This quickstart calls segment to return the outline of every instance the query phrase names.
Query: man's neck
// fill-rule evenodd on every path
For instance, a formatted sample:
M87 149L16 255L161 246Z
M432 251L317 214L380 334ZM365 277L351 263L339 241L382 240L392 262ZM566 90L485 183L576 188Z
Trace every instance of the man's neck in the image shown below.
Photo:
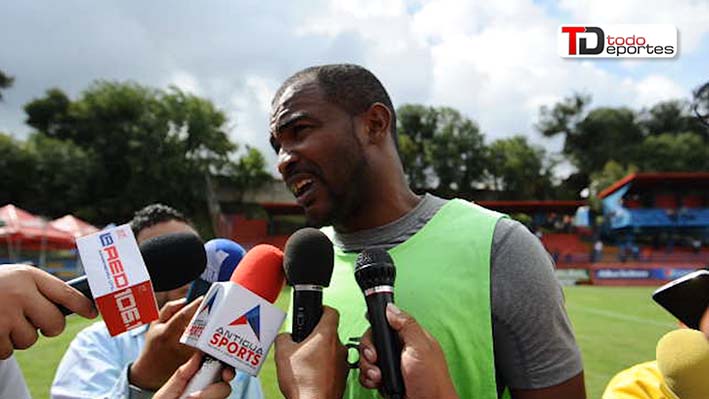
M335 230L340 233L350 233L374 228L388 224L404 216L418 205L422 198L411 191L407 185L400 189L388 194L383 198L372 199L363 204L355 214L351 215L345 223L334 223Z

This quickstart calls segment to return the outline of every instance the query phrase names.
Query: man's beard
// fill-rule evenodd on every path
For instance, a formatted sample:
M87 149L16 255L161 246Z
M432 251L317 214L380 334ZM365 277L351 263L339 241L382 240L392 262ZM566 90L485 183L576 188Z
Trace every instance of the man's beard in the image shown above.
M363 193L366 188L366 172L368 163L366 158L363 153L355 164L346 183L345 188L342 193L336 193L329 185L325 185L330 201L330 208L328 213L322 218L316 219L309 217L306 213L306 226L313 227L319 228L331 225L340 225L346 223L351 216L357 213L363 205Z

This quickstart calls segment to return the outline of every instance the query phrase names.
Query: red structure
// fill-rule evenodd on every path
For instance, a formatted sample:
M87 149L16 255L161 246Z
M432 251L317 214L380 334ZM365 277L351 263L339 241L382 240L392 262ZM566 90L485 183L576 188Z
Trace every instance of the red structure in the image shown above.
M41 218L11 204L0 207L0 220L3 224L0 228L0 242L8 247L9 252L13 252L23 250L45 250L68 249L74 248L74 236L70 233L57 229Z

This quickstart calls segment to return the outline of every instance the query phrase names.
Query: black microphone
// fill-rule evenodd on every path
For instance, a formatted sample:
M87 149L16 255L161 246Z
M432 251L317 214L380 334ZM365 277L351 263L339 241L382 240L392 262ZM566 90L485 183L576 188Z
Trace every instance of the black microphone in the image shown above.
M286 277L289 285L293 287L293 303L292 338L294 342L302 342L313 330L322 316L322 290L329 285L332 276L334 263L334 252L332 243L326 235L314 228L305 228L297 231L289 238L285 246L284 255L284 265Z
M396 273L393 260L385 250L377 248L363 250L357 258L355 268L355 277L357 282L364 294L367 306L368 316L372 329L372 333L377 355L377 364L382 374L382 394L391 399L400 399L404 397L405 389L401 372L401 345L396 333L390 326L386 317L386 307L388 303L394 303L394 284Z
M173 233L149 239L142 243L139 248L149 274L154 290L159 292L173 290L191 282L201 275L206 266L207 261L203 241L193 233ZM86 275L67 281L67 284L78 290L90 300L94 299L90 289ZM62 306L57 306L64 315L72 314L72 311Z

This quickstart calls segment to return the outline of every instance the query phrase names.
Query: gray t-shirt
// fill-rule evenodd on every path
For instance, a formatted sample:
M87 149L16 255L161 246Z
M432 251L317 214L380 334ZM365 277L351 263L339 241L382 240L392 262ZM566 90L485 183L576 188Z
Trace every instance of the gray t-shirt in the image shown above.
M517 389L539 389L559 384L579 374L583 368L581 358L564 305L563 292L553 273L553 262L541 243L528 229L518 222L507 218L501 218L495 227L491 252L491 297L493 340L498 393L506 387ZM347 252L359 252L366 248L379 247L389 249L405 241L421 229L447 201L427 193L414 209L399 219L386 225L367 230L350 233L335 233L333 241L336 246Z

